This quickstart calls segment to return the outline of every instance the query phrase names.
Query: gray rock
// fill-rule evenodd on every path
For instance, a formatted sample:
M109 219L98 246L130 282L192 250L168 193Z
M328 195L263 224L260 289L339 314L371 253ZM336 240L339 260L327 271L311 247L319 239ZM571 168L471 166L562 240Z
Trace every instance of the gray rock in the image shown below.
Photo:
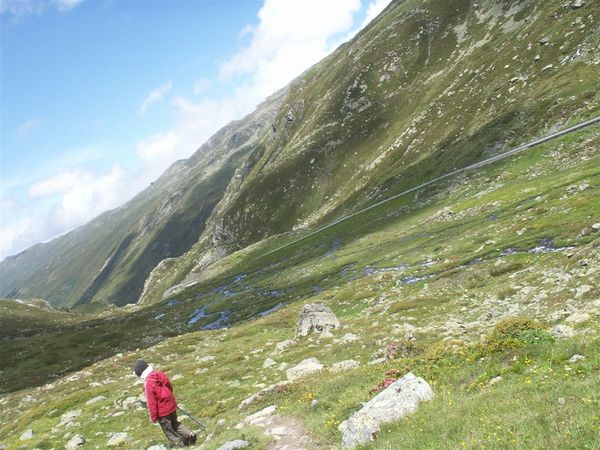
M340 327L340 322L330 308L323 304L306 304L302 309L296 328L296 336L305 336L312 332L321 333L326 332L330 332Z
M269 358L267 358L264 362L262 367L265 368L269 368L274 366L277 364L273 359Z
M409 373L392 384L364 405L362 409L352 414L349 419L341 423L338 428L342 433L342 443L344 449L351 449L373 440L375 435L380 429L381 424L397 421L402 418L416 411L420 402L433 399L434 394L428 382Z
M86 402L86 406L88 406L98 402L106 399L106 397L101 395L96 397L95 397L91 399Z
M353 360L343 360L345 361L338 362L333 364L331 368L329 369L330 371L335 373L344 372L358 368L360 365L359 361Z
M65 446L65 450L74 450L84 445L86 441L84 437L80 435L74 435L68 442Z
M128 397L124 400L123 401L122 405L124 409L133 409L141 404L139 397L138 397L130 396L132 397Z
M575 335L575 331L570 326L564 325L557 325L553 327L551 331L554 336L560 339L565 338L571 337Z
M290 384L290 381L284 381L268 386L264 388L258 392L251 395L246 398L240 403L239 408L242 409L251 405L261 400L266 395L271 392L275 391L284 387L285 386Z
M289 339L281 342L277 343L275 348L275 352L279 354L284 352L285 351L290 347L296 344L297 343L295 340Z
M577 324L585 322L589 320L590 318L590 314L577 312L572 314L565 319L565 321L573 324Z
M82 414L82 409L77 409L79 410L73 410L63 414L60 419L60 424L64 425L74 421L74 419L78 417Z
M242 440L233 440L235 441L230 441L224 444L217 449L218 450L233 450L237 449L248 448L250 444L248 441Z
M108 441L106 445L109 447L118 447L126 445L130 440L130 438L128 434L124 432L119 432L113 434Z
M597 232L600 231L600 223L594 223L591 227L593 232Z
M293 381L300 378L319 372L323 369L323 365L317 359L313 357L304 360L297 365L286 370L286 375L289 381Z
M24 432L23 432L19 438L21 441L32 439L34 437L34 433L32 429L29 429Z
M571 364L573 364L585 359L585 355L575 354L567 361Z
M578 9L584 6L585 4L586 3L582 0L575 0L569 4L569 7L572 9Z

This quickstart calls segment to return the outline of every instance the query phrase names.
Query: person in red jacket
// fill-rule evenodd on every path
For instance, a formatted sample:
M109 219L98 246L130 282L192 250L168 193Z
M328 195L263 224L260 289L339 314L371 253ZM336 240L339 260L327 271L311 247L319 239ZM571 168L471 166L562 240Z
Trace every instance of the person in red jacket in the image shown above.
M156 370L145 361L140 359L135 362L134 367L135 374L144 380L144 386L150 418L153 423L159 423L171 446L188 446L196 443L196 435L177 420L177 404L173 392L173 387L169 379L166 374L160 371Z

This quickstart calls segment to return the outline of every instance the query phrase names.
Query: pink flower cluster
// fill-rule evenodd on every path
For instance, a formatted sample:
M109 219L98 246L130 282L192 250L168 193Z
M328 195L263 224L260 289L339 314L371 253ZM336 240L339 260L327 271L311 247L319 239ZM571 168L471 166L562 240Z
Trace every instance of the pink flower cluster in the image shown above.
M395 382L401 376L403 372L398 369L393 369L385 372L386 378L381 382L373 387L370 391L371 395L372 394L379 392L386 388Z

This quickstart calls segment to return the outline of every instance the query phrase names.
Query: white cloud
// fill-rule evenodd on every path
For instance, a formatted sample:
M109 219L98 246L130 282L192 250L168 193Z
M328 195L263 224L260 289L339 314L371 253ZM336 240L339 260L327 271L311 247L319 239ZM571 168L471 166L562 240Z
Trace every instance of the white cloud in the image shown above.
M212 82L210 79L206 78L201 78L197 80L196 80L194 84L193 89L194 94L199 95L200 95L206 92L210 86L211 86Z
M0 0L0 15L5 14L10 16L16 20L21 20L33 15L40 15L50 4L54 4L59 12L66 12L71 10L84 1L82 0L55 0L51 3L46 0Z
M21 124L15 129L15 135L17 139L22 139L26 137L34 128L41 124L41 120L38 118L32 118Z
M60 12L61 11L67 11L72 9L79 5L84 0L56 0L55 2Z
M153 104L162 100L165 96L172 88L172 83L170 79L167 82L149 92L142 102L139 109L139 112L142 116Z

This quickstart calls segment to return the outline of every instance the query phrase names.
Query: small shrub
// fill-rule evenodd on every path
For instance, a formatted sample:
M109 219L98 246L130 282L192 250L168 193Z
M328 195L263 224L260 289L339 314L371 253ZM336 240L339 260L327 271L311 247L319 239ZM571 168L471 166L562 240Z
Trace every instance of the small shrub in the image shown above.
M523 266L523 264L518 262L508 262L494 267L489 270L490 276L495 277L508 273L521 269Z
M549 342L553 339L552 335L544 330L544 326L540 322L520 317L513 317L499 321L488 336L484 343L480 344L480 353L484 354L521 348L525 346L539 343L543 341Z
M518 291L514 288L509 286L498 291L496 295L499 300L503 300L513 295Z

